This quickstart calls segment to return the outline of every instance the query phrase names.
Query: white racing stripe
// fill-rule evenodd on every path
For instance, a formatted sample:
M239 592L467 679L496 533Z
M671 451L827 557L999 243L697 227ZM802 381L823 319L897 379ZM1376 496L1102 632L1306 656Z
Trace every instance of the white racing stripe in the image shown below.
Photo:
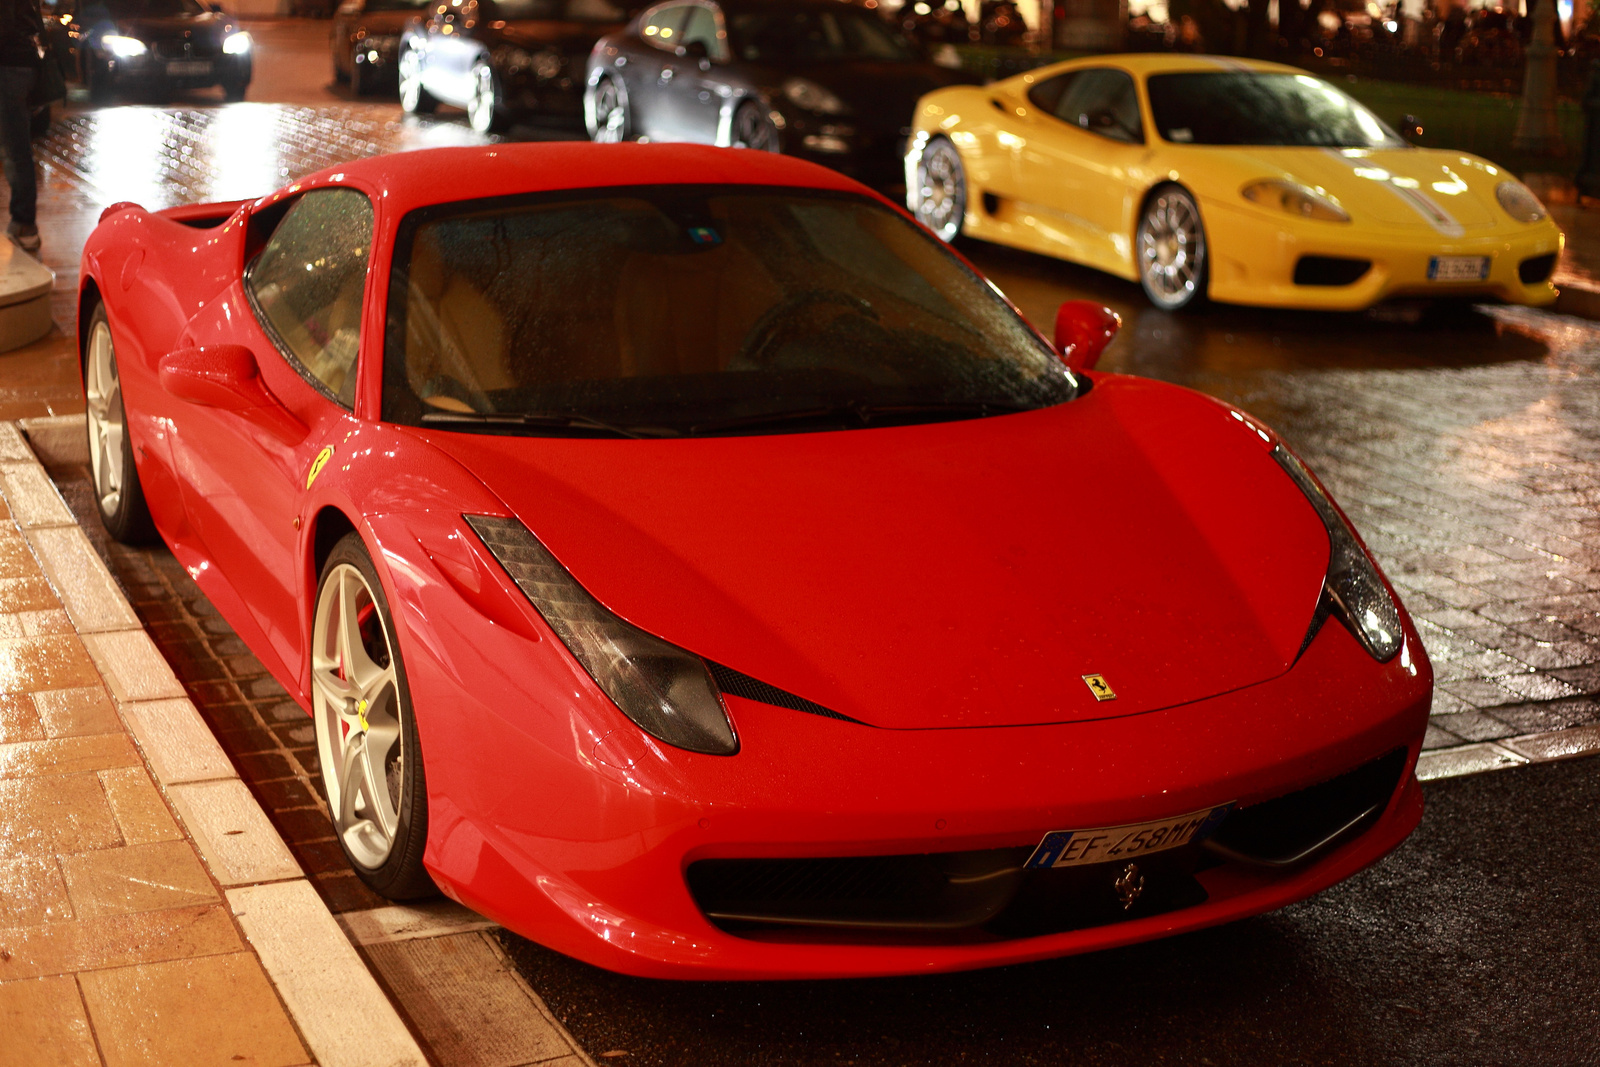
M1391 175L1388 179L1367 178L1385 186L1441 234L1448 237L1460 237L1465 235L1465 228L1448 212L1418 188L1408 188L1395 183ZM1322 152L1354 171L1364 168L1364 161L1345 155L1340 149L1326 148Z

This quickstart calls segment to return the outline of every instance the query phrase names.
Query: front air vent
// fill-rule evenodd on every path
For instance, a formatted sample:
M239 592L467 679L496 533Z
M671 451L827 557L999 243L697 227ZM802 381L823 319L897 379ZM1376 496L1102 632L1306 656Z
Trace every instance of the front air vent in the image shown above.
M860 721L732 669L708 660L707 664L716 683L723 692L752 701L861 725Z
M1523 260L1519 265L1518 271L1521 282L1526 285L1532 285L1547 281L1551 276L1556 265L1557 257L1555 253L1549 253L1543 255L1531 257Z
M1387 806L1400 783L1408 753L1403 747L1318 785L1233 811L1205 846L1229 859L1263 867L1285 867L1304 862L1369 825Z
M1297 262L1293 277L1294 284L1305 286L1337 287L1353 284L1369 271L1372 265L1371 260L1324 256L1302 256Z

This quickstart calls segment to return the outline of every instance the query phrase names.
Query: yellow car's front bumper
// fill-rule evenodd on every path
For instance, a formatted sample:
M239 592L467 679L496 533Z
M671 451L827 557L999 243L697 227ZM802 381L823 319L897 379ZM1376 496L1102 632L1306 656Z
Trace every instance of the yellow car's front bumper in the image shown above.
M1361 310L1392 297L1473 298L1536 306L1552 303L1558 294L1546 271L1529 283L1519 276L1525 262L1544 256L1559 256L1565 237L1550 219L1524 226L1505 226L1488 235L1453 238L1437 233L1391 232L1339 223L1284 219L1214 201L1203 205L1210 259L1210 298L1223 303L1325 310ZM1371 267L1356 280L1347 284L1295 284L1296 266L1304 256L1371 261ZM1490 256L1489 276L1481 281L1434 281L1429 278L1430 262L1437 256Z

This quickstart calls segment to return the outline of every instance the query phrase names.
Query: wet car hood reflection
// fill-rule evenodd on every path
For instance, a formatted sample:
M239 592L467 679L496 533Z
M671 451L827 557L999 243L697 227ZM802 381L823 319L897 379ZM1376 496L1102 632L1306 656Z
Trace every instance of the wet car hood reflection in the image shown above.
M1023 724L1131 714L1190 701L1280 675L1292 663L1311 619L1328 558L1327 539L1313 512L1253 434L1211 402L1157 383L1105 378L1088 395L1055 408L978 420L884 429L732 438L645 441L526 438L415 430L478 473L595 596L630 621L691 650L876 726L909 728ZM1118 701L1098 704L1078 676L1099 673L1110 679ZM1185 441L1182 459L1172 462L1172 436Z

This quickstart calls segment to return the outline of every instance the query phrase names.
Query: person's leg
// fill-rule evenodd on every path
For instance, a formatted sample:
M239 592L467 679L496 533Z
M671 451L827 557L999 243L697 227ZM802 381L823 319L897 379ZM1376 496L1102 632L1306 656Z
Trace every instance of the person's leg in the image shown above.
M25 250L34 251L39 247L36 220L37 183L31 141L29 95L38 72L29 67L0 67L0 143L5 155L4 172L11 189L9 232Z

